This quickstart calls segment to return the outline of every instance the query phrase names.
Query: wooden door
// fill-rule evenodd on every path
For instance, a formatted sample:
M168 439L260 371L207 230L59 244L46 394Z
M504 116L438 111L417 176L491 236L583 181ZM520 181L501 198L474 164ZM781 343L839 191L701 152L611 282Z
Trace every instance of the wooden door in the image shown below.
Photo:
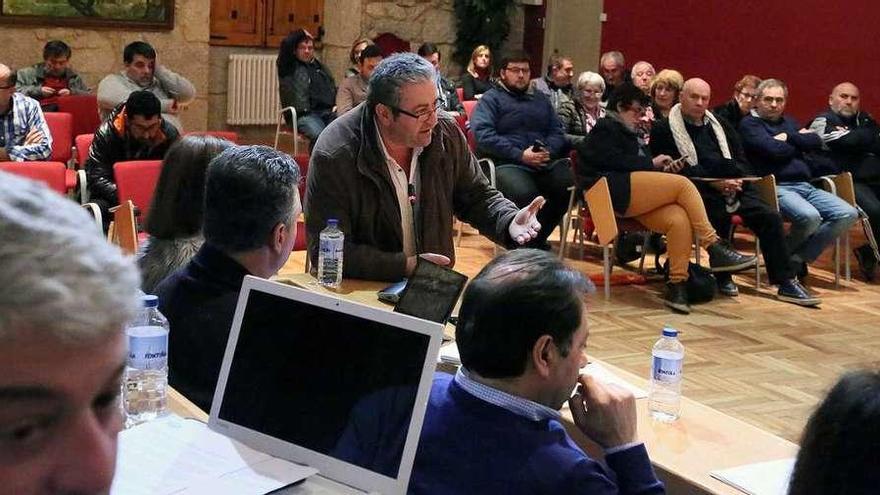
M265 30L265 0L212 0L210 18L210 39L212 45L262 46L264 42Z
M540 77L544 75L544 29L547 12L547 7L542 1L540 5L523 5L523 13L525 17L525 22L523 28L523 49L528 55L531 62L529 65L532 70L532 78Z
M304 28L319 40L322 34L323 18L323 0L270 0L270 4L267 21L267 47L279 46L282 39L295 29Z

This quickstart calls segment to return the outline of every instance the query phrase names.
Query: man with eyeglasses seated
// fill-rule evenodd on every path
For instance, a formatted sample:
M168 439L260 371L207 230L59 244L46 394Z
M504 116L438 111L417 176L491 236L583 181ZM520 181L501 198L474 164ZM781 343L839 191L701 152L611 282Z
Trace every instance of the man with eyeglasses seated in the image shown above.
M713 116L724 118L736 130L743 117L749 114L755 104L757 92L757 87L760 83L761 79L753 75L745 75L734 85L734 92L731 100L712 109Z
M110 217L109 208L119 204L114 169L114 164L121 161L136 160L162 160L169 147L180 137L177 129L162 117L160 100L150 90L133 91L125 101L116 107L98 129L89 150L89 155L85 165L91 202L95 202L101 209L106 229L109 224Z
M48 159L51 153L52 138L39 103L35 100L16 91L16 72L4 64L0 64L0 161L38 161Z
M540 195L546 199L545 207L538 213L538 221L545 227L528 246L546 250L550 249L547 238L564 215L570 194L568 188L575 183L567 156L568 150L562 123L547 96L529 86L529 57L524 52L516 52L501 59L500 79L497 86L486 92L472 115L471 126L476 138L478 156L492 158L496 165L496 188L519 207L524 207Z
M497 243L511 247L528 242L542 229L535 216L544 203L540 196L520 210L491 186L479 167L455 121L438 110L440 103L435 82L436 68L417 54L400 53L385 59L377 66L370 79L367 100L331 123L319 137L311 156L306 195L306 223L311 261L317 266L320 231L325 228L328 219L336 219L345 236L343 275L348 278L395 281L407 276L414 270L419 255L441 264L452 264L455 257L452 232L453 216L477 227L481 233Z
M815 261L825 248L851 227L858 217L856 209L837 196L813 186L810 181L815 177L834 172L834 165L825 168L814 153L822 149L822 140L816 132L801 127L792 117L784 115L789 90L783 81L775 79L765 79L757 88L757 102L754 110L740 122L739 129L749 161L756 168L759 175L773 174L777 182L777 194L780 211L785 219L791 221L792 225L786 240L795 272L802 279L807 273L807 264Z

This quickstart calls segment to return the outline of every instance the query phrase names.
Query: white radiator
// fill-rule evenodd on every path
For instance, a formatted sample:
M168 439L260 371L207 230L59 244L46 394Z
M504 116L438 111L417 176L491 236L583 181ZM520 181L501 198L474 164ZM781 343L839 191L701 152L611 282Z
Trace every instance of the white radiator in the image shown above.
M276 124L280 107L276 61L277 55L229 54L227 96L227 124L236 125L261 125Z

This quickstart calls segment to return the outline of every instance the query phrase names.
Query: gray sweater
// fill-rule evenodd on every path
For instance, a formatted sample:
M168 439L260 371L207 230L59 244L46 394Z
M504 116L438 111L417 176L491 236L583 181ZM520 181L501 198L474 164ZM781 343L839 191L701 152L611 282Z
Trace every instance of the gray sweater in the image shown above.
M124 71L106 76L99 84L97 94L99 108L102 120L106 120L112 110L120 103L126 100L131 92L139 90L146 90L155 94L160 100L162 111L162 117L182 133L183 129L182 124L177 115L170 113L175 102L179 105L189 103L195 98L196 92L195 88L189 80L171 71L162 65L157 65L153 80L148 86L142 87L128 77Z

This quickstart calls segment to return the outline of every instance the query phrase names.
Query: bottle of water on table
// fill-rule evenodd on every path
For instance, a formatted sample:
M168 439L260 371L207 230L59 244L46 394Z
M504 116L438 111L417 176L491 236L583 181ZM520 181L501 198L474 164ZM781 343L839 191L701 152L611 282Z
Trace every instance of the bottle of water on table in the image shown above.
M344 234L338 227L338 219L328 219L326 228L321 231L319 239L318 282L327 288L336 289L340 286L342 280L343 264Z
M680 416L682 368L684 353L684 347L678 339L678 330L667 326L662 329L662 337L654 345L652 351L653 364L648 407L653 418L665 422L675 421Z
M158 297L154 295L146 295L141 298L143 306L138 315L126 329L128 340L128 357L126 366L123 393L123 405L126 416L126 426L132 426L155 418L165 413L167 405L166 396L166 389L168 378L167 360L169 331L168 320L158 311Z

